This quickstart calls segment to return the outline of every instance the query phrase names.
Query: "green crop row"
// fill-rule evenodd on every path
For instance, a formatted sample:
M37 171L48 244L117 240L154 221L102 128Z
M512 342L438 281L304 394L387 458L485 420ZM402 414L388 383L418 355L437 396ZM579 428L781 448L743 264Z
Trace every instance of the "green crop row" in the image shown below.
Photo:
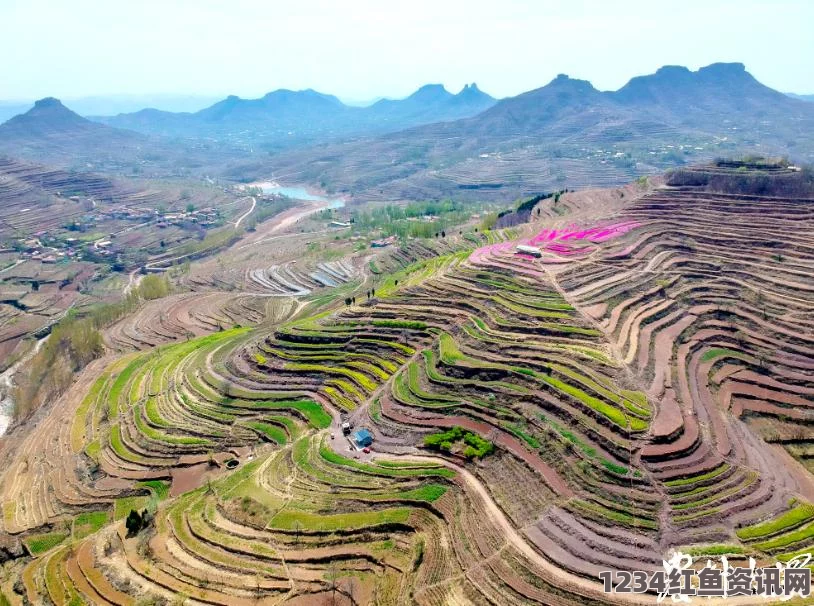
M736 534L740 539L749 540L763 537L775 534L785 530L794 528L804 523L814 519L814 505L806 503L799 504L792 509L770 520L757 524L736 530Z
M389 477L394 477L410 478L435 476L449 478L454 477L455 472L444 467L430 468L396 468L365 463L353 460L338 454L323 444L320 447L319 451L321 458L333 464L351 468L355 470L374 475Z
M730 468L728 463L723 463L722 465L706 473L700 475L683 478L679 478L672 480L665 481L664 484L669 487L675 487L684 486L708 480L716 477L727 471Z

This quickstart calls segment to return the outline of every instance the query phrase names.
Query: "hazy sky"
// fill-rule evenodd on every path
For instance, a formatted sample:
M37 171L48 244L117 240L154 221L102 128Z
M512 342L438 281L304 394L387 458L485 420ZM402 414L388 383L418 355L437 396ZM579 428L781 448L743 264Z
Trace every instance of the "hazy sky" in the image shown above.
M543 85L560 73L592 81L599 90L616 89L633 76L651 72L665 64L682 64L694 69L715 61L741 61L759 81L785 92L814 93L814 1L718 0L647 1L439 0L0 0L0 100L124 93L234 94L253 98L276 88L311 88L352 99L406 95L425 82L442 83L454 91L471 81L495 96L508 96Z

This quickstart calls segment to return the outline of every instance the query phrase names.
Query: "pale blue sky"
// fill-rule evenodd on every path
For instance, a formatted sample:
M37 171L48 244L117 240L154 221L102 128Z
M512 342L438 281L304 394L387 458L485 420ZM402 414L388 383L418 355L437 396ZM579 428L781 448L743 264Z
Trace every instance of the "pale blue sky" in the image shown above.
M600 90L616 89L633 76L651 72L665 64L682 64L694 69L715 61L741 61L758 80L785 92L814 93L814 2L803 0L564 1L522 0L302 0L0 0L0 99L28 99L51 95L64 98L101 94L174 93L254 97L277 88L311 88L353 99L406 95L423 83L442 83L454 91L471 81L495 96L508 96L541 86L560 73L592 81Z

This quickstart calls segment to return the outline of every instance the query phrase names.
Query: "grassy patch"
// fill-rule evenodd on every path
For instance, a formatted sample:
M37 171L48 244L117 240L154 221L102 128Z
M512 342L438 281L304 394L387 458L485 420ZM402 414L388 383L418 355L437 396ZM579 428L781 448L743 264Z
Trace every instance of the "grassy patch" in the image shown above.
M331 366L317 364L295 363L288 362L285 366L286 370L290 370L307 373L323 373L329 375L339 375L347 378L368 392L374 391L379 386L370 377L361 372L338 366L335 367Z
M326 412L320 404L312 400L259 400L257 401L229 401L230 404L239 404L248 406L252 408L276 410L290 409L298 412L306 419L309 424L318 429L324 429L330 426L332 421L331 415Z
M286 445L288 437L286 432L282 427L273 424L256 421L247 422L246 425L272 441L279 445Z
M427 328L426 322L407 320L395 320L383 319L381 320L374 320L370 323L375 327L395 328L399 328L421 330Z
M149 480L145 481L137 482L136 486L140 488L145 488L149 490L155 498L161 501L169 497L170 485L168 482L161 480Z
M773 539L754 544L754 547L762 551L770 551L784 548L797 543L814 538L814 522L810 522L797 529L779 536Z
M601 463L605 468L614 473L621 475L627 475L629 469L606 459L602 459Z
M707 362L714 359L722 357L729 357L743 359L745 355L741 352L725 348L713 348L704 352L701 358L701 362Z
M654 520L636 517L627 513L607 508L592 502L585 501L578 499L572 499L567 503L568 508L575 509L583 513L589 514L617 522L629 527L640 527L654 530L658 528L658 524Z
M388 524L406 523L411 513L411 508L396 508L377 511L357 512L327 515L311 513L289 509L285 509L276 514L269 522L269 527L286 530L294 530L299 528L306 532L333 532L343 530L353 530Z
M140 512L145 509L150 505L151 500L151 496L133 496L116 499L114 503L114 520L117 521L126 518L130 511L133 510Z
M741 555L745 553L745 549L741 546L733 545L709 545L705 546L699 546L682 549L681 551L695 557L708 556L737 555Z
M439 343L440 357L442 362L449 365L454 365L458 362L465 360L466 356L461 352L452 336L447 333L442 333L439 338Z
M72 532L74 541L80 539L96 532L108 523L110 519L110 513L107 511L99 511L95 512L88 512L80 514L74 519Z
M33 535L28 537L24 540L24 544L32 555L36 556L46 552L63 542L68 537L69 533L65 532L53 532Z
M320 456L325 460L331 463L347 467L370 474L392 477L416 477L435 476L451 478L455 475L455 472L444 467L430 468L396 468L389 466L382 466L364 463L350 459L336 453L326 446L321 445L320 450Z

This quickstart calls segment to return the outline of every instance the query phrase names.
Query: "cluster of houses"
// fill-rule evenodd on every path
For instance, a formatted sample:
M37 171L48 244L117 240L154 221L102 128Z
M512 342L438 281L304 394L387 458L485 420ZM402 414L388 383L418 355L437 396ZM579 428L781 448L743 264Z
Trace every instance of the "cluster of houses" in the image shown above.
M74 232L84 232L101 229L100 223L113 220L153 223L161 229L173 225L180 226L192 223L204 227L216 225L221 220L220 212L214 208L193 209L169 214L154 208L115 208L95 211L76 219L66 226L67 233L61 229L55 235L46 230L39 231L28 237L17 240L12 248L20 254L20 260L30 260L50 264L65 260L81 258L85 252L95 257L115 256L117 252L113 242L114 234L93 241L68 235Z
M217 224L220 218L220 214L218 210L213 208L206 208L174 213L159 214L159 211L154 211L158 219L157 227L161 228L165 228L171 225L180 226L187 223L193 223L204 227L213 226Z
M48 234L46 231L39 231L29 238L18 240L15 247L19 251L21 260L28 260L37 261L47 264L53 264L59 261L78 257L81 253L77 245L78 244L75 238L69 238L63 241L57 240L42 242Z

